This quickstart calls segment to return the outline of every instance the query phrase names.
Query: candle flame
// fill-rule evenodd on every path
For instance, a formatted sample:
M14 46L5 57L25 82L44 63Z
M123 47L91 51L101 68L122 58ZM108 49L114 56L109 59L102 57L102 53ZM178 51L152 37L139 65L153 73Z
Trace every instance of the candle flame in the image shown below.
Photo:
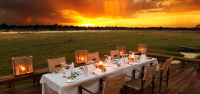
M25 69L23 66L22 68L23 72Z
M20 65L21 71L25 71L25 67L21 66Z
M99 65L103 65L102 60L101 62L100 60Z
M122 52L120 52L120 55L122 55Z
M131 55L131 58L134 58L134 55Z
M83 56L81 59L82 60L84 60Z

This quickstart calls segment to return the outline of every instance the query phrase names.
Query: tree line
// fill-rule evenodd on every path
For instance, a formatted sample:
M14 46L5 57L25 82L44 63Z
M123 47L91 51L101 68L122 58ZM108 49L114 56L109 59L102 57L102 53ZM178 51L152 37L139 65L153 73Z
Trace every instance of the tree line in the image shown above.
M100 26L77 26L69 25L71 26L66 25L64 26L55 24L53 25L38 25L40 24L34 25L8 25L4 23L3 22L0 26L0 30L4 32L8 32L9 30L13 30L28 31L26 30L31 31L56 31L54 30L58 31L73 30L190 30L197 31L195 30L199 31L200 29L200 25L196 25L194 28L180 27L127 27L111 26L104 26L106 27Z

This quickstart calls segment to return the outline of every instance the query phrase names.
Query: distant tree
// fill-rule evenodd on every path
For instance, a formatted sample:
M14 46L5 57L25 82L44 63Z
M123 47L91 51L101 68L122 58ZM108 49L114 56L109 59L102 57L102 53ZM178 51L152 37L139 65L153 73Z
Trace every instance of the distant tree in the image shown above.
M3 23L0 25L0 29L5 29L9 26L7 24Z
M196 28L200 28L200 25L199 24L194 27Z
M161 31L161 30L164 28L160 27L157 29Z
M56 22L54 26L58 26L58 24Z

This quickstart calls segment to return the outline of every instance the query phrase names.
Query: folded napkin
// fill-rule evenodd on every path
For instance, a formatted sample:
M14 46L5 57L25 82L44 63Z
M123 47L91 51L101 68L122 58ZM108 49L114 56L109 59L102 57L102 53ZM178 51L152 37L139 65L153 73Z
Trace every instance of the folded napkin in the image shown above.
M74 63L72 61L72 64L70 66L70 70L73 71L74 71Z
M88 75L88 69L87 65L84 65L84 76L87 77Z
M122 57L121 59L121 65L124 66L125 66L125 61Z
M110 63L111 63L111 56L108 56L108 58L107 62Z

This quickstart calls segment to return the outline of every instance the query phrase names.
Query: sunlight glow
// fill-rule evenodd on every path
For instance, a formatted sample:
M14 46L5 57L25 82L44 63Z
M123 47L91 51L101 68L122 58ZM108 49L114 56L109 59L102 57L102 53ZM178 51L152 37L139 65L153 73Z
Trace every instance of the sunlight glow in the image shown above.
M89 27L90 26L94 26L96 24L83 24L83 26Z

